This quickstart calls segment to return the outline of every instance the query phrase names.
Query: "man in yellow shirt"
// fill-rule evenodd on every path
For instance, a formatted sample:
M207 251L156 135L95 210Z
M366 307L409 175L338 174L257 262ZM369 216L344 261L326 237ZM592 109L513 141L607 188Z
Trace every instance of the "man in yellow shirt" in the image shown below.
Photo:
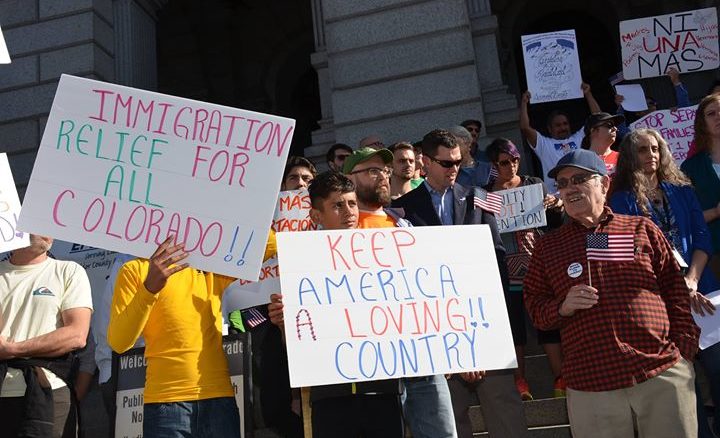
M222 348L222 320L220 314L222 291L235 279L190 268L184 261L188 255L181 244L173 245L173 236L163 242L149 259L134 259L124 264L118 275L111 308L107 337L109 344L114 351L122 353L130 349L142 333L146 342L145 356L148 363L144 396L143 436L147 438L184 436L218 438L235 438L240 436L239 414L229 376L227 361ZM266 251L266 259L276 249L272 232Z

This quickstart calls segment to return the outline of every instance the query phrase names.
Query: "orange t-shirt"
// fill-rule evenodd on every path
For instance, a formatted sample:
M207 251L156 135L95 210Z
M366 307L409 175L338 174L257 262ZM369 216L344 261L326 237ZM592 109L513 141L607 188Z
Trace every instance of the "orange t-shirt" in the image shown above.
M369 228L393 228L397 226L394 219L381 210L380 212L376 212L362 211L359 212L358 227L362 229Z
M609 176L613 176L616 170L618 160L619 156L619 152L615 151L612 151L606 155L600 157L604 162Z

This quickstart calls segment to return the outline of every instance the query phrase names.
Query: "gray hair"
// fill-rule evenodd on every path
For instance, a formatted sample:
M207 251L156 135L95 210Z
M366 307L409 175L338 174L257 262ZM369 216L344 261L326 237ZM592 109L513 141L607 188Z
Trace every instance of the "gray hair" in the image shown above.
M447 129L453 136L460 140L464 140L468 144L472 143L472 136L468 130L462 126L458 125L451 127Z

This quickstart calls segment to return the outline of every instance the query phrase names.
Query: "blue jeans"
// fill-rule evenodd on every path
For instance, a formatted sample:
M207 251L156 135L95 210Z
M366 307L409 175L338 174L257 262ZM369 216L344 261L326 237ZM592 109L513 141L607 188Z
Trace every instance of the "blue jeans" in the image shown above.
M231 397L222 397L196 401L161 403L148 403L144 404L143 438L240 438L240 418L235 399Z
M403 411L405 418L414 438L457 438L451 398L447 382L443 374L423 377L403 378L405 389L402 396Z

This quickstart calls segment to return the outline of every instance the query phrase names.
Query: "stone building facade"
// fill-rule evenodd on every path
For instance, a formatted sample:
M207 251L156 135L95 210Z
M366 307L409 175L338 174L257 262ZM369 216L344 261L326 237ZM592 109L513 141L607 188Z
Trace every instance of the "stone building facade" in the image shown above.
M334 141L355 145L362 136L378 133L385 141L416 140L431 128L451 126L467 118L481 119L484 137L506 136L519 142L517 103L525 84L520 45L520 35L573 28L577 31L584 79L591 84L603 108L612 109L612 92L606 78L620 69L618 22L625 19L717 6L717 0L481 0L171 0L0 0L0 22L13 63L0 66L0 151L8 152L18 189L24 193L60 74L65 73L296 118L299 124L292 151L322 161L324 153ZM692 99L697 100L717 75L715 70L686 75ZM643 86L662 104L672 105L672 91L666 79L647 80ZM581 100L563 103L580 124L587 110ZM530 115L539 122L550 107L538 105Z

